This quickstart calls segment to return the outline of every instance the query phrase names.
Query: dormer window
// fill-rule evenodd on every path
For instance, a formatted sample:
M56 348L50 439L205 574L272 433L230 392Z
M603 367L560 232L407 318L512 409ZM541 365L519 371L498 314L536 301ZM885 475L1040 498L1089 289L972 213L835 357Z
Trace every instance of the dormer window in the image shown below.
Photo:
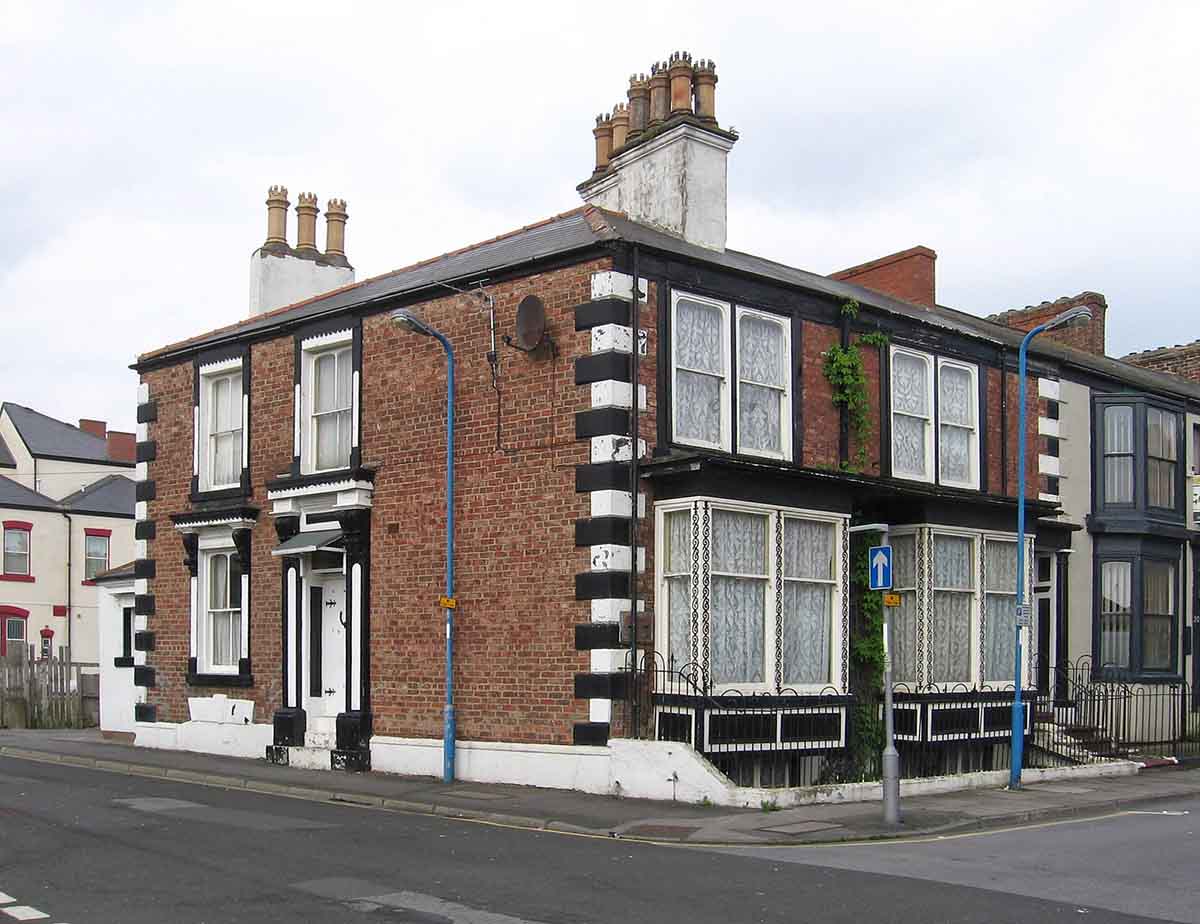
M1182 413L1145 396L1120 394L1099 396L1095 400L1095 463L1098 473L1095 489L1096 512L1100 515L1136 516L1143 513L1158 518L1184 520L1184 473L1180 461L1185 455L1183 440L1184 430Z

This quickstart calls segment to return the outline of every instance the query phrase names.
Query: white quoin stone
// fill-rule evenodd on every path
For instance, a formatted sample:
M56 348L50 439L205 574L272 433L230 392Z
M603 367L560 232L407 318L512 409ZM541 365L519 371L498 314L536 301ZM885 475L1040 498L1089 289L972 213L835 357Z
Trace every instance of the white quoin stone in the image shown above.
M631 383L614 380L606 380L592 383L591 407L607 407L631 408ZM639 406L641 410L646 410L646 389L645 385L638 384Z
M615 351L625 353L630 353L632 349L632 333L630 327L617 324L606 324L591 329L591 347L592 353Z
M1039 378L1038 383L1038 389L1039 397L1052 400L1060 400L1060 389L1059 382L1055 380L1043 378Z
M620 622L623 614L629 613L629 598L604 598L591 600L591 621L595 623L611 623ZM644 613L646 608L644 599L638 599L638 613Z
M611 172L582 191L583 199L591 205L626 213L631 220L654 226L698 246L720 251L725 250L727 230L727 159L733 140L688 124L683 124L613 159L610 164Z
M1061 433L1060 426L1060 420L1044 417L1040 417L1038 423L1038 430L1039 434L1053 437L1060 437Z
M626 300L632 300L632 275L614 271L602 271L591 274L591 296L594 301L606 298L620 298ZM639 291L639 301L645 303L647 299L647 285L646 280L643 276L640 280Z
M353 267L336 265L291 254L274 253L260 247L251 256L249 300L249 315L254 316L278 307L289 305L352 283L356 280Z
M631 558L629 546L612 544L591 545L591 570L596 571L629 571ZM638 564L639 572L645 573L645 547L638 547Z
M631 493L627 491L611 490L591 492L590 499L590 513L591 517L624 516L631 516ZM645 494L639 492L638 499L638 516L645 518Z
M632 440L630 436L612 435L591 437L591 462L595 463L628 461L632 461ZM638 439L638 445L639 457L644 457L646 453L646 440Z

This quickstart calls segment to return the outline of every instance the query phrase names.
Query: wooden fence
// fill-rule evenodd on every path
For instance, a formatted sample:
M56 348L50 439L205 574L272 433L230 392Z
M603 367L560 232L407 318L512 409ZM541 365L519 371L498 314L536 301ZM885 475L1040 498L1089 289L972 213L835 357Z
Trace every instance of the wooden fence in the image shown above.
M27 652L17 652L0 660L0 727L19 728L80 728L96 724L98 717L98 664L72 661L62 658L33 659Z

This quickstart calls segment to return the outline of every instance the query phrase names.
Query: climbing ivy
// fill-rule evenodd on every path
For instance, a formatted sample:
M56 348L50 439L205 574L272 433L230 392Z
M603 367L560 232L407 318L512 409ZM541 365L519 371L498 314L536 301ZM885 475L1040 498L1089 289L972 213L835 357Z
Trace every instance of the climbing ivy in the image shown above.
M849 748L853 765L864 770L874 766L883 745L883 729L878 709L878 700L882 690L884 663L882 593L869 590L870 582L868 548L880 542L880 533L856 535L852 554L850 580L852 600L857 603L855 624L851 642L850 655L855 689L861 691L853 719Z
M869 400L862 356L857 342L844 347L836 343L825 353L824 374L832 387L832 400L835 406L846 407L851 431L858 445L854 463L844 466L850 470L861 471L867 467L867 446L872 435ZM887 343L887 335L875 330L861 336L859 342L878 347ZM856 301L850 300L842 305L841 312L844 317L856 318L860 307Z

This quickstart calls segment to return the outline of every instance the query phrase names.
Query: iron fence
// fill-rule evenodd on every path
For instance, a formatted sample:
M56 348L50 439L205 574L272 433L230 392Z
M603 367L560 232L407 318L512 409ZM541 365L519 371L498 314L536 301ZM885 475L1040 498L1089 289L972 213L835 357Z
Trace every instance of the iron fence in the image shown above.
M614 734L688 743L740 786L791 787L879 780L882 739L882 696L880 691L846 693L830 687L818 690L739 690L713 683L698 665L669 666L654 652L642 652L636 670L627 670L626 698L615 715ZM1200 712L1193 711L1187 683L1122 683L1082 662L1050 671L1051 682L1023 692L1024 765L1033 769L1124 759L1200 756ZM1014 693L1012 685L981 687L951 684L918 689L899 684L894 687L896 743L905 779L1010 768Z

